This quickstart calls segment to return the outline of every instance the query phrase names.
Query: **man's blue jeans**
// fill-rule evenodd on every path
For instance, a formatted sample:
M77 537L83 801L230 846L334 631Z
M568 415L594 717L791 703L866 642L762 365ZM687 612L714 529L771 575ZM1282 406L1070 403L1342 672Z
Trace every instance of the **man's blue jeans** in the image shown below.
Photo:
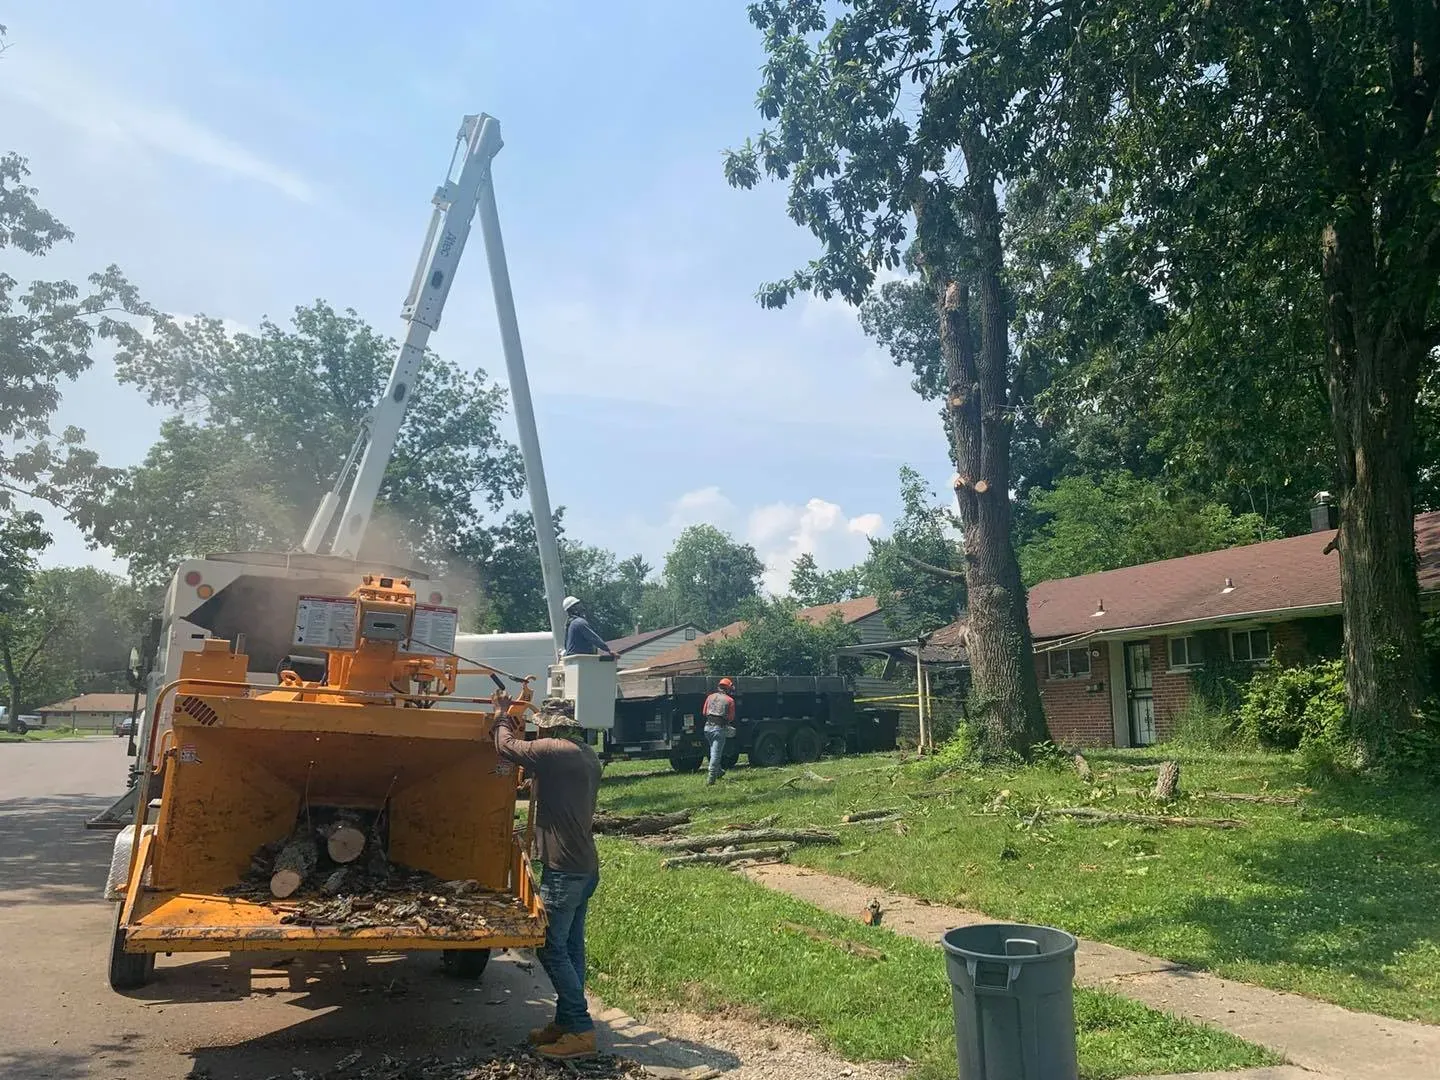
M708 780L713 783L723 772L722 764L725 744L727 740L726 728L706 725L703 734L709 746Z
M537 952L538 959L549 977L557 995L555 1024L565 1032L581 1033L593 1030L594 1024L589 1014L584 991L586 974L585 945L585 923L589 900L598 886L599 874L572 873L545 867L539 892L547 911L548 923L545 943Z

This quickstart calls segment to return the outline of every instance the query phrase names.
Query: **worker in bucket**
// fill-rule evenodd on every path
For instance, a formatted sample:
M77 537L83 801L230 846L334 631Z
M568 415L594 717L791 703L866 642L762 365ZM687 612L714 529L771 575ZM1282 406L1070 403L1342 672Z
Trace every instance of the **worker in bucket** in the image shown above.
M707 786L714 784L723 773L722 762L727 739L735 735L736 706L733 681L727 677L719 680L716 691L706 697L702 709L704 720L703 735L709 747L709 758Z
M523 719L505 715L495 723L495 744L500 756L521 766L533 779L535 858L543 866L540 894L548 916L545 943L536 953L555 990L557 1001L554 1021L530 1033L530 1040L541 1056L559 1060L583 1059L596 1054L595 1030L586 1002L585 924L589 900L599 884L599 860L592 833L601 767L597 754L586 744L572 715L546 707L535 718L539 736L526 742Z
M609 649L608 645L590 625L584 613L580 600L573 596L566 596L562 605L568 621L565 637L565 655L603 655L612 660L618 660L618 656Z

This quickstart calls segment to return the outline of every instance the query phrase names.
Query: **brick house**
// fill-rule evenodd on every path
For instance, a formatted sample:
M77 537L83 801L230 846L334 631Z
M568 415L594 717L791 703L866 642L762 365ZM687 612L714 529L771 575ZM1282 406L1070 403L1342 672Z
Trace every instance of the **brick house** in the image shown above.
M1167 736L1188 699L1198 670L1215 657L1233 664L1301 663L1340 655L1343 639L1338 555L1325 549L1336 534L1328 520L1310 534L1037 584L1029 592L1028 613L1036 650L1035 663L1051 735L1058 742L1124 746L1147 745ZM1415 533L1420 585L1425 599L1440 603L1440 511L1416 516Z

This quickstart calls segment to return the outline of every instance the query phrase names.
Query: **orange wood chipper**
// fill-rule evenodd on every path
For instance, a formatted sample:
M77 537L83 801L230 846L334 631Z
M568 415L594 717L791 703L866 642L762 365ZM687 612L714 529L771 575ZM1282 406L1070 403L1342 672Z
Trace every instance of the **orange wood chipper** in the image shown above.
M149 981L157 953L265 950L443 951L445 967L457 975L479 975L492 949L536 946L544 940L545 916L529 866L526 832L515 829L517 773L493 748L492 729L500 714L523 716L534 707L528 679L509 694L499 672L488 671L497 689L490 698L458 698L453 694L461 658L436 652L415 634L415 597L408 580L369 576L349 597L304 597L297 607L295 641L326 656L324 678L308 682L286 669L275 686L247 682L243 643L211 639L185 657L178 677L152 699L132 849L114 933L109 981L117 989L132 989Z

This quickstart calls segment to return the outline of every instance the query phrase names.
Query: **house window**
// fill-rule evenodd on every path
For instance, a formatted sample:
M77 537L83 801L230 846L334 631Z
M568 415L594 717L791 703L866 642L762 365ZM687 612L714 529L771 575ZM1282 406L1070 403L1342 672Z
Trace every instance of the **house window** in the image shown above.
M1193 636L1173 637L1169 639L1169 660L1171 669L1183 669L1201 665L1203 661L1200 637Z
M686 627L684 634L685 641L695 640L697 636L696 628L692 627Z
M1057 650L1048 653L1048 674L1050 679L1064 679L1090 676L1091 670L1090 652L1086 647L1077 649Z
M1260 628L1251 630L1235 631L1230 634L1232 659L1238 662L1264 662L1270 658L1270 639L1268 629Z

